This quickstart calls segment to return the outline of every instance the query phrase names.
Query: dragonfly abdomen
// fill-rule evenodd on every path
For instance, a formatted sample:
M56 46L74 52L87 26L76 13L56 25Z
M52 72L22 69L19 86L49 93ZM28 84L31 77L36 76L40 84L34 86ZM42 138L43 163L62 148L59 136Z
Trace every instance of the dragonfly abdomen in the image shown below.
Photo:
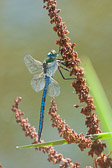
M44 114L45 106L46 96L49 84L50 84L50 77L46 76L45 77L45 85L43 93L41 105L40 118L39 126L38 137L38 141L40 141L42 131L43 127Z

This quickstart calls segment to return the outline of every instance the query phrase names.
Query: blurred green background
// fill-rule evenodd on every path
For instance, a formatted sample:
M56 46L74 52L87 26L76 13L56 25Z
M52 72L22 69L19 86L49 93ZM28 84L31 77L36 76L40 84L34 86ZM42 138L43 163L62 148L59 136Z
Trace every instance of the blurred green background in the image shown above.
M30 138L26 138L21 130L20 126L16 124L13 113L10 111L14 99L18 96L22 96L23 99L20 105L21 110L25 112L25 116L29 118L31 124L35 126L38 130L38 125L40 113L40 108L42 92L37 93L33 91L30 85L31 75L26 68L24 64L24 54L31 54L36 59L42 61L46 58L46 54L52 49L58 50L58 46L55 45L57 37L52 28L53 26L49 24L49 18L45 9L43 9L43 2L39 0L1 0L0 3L0 82L0 132L0 161L4 166L4 168L28 168L32 167L51 168L56 168L60 166L47 162L47 154L44 154L33 149L16 149L16 145L24 145L29 144L32 142ZM112 92L112 80L111 76L112 68L112 15L112 0L85 0L87 1L79 0L65 0L63 1L58 1L58 8L62 9L61 15L67 26L70 32L69 37L71 38L71 42L75 42L77 44L76 49L80 58L84 55L89 56L93 64L99 78L102 84L111 106ZM54 78L58 81L61 87L61 92L60 96L56 98L56 100L58 107L58 112L66 123L78 133L82 132L86 133L87 131L86 127L84 124L86 117L80 114L80 108L76 109L72 106L79 102L71 85L71 81L64 81L58 72L57 72ZM88 150L81 152L75 143L71 145L55 146L56 151L63 153L64 157L70 157L73 161L82 163L82 167L88 165L92 165L92 159L87 154ZM52 128L49 121L50 117L46 114L50 106L51 97L47 97L45 114L44 127L42 137L45 141L57 140L59 137L57 130ZM66 72L64 76L69 76ZM87 68L85 62L84 66Z

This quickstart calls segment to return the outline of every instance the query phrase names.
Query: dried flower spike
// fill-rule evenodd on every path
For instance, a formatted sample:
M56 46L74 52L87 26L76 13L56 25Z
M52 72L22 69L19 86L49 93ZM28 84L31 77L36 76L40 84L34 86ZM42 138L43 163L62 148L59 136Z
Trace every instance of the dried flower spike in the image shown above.
M45 9L48 10L48 14L50 18L52 25L54 22L55 26L54 25L53 29L57 34L59 39L55 43L61 47L61 52L62 56L65 61L65 63L66 67L71 69L70 76L75 75L76 79L76 80L72 82L72 86L73 86L79 99L81 103L84 102L85 102L86 106L82 107L81 112L82 114L86 115L86 119L85 124L87 125L88 129L87 135L88 134L100 133L102 132L99 125L99 119L96 117L94 112L93 111L95 110L95 106L93 101L93 97L89 94L89 88L86 84L86 80L84 77L84 69L81 67L80 66L81 62L79 58L78 59L78 54L75 50L74 52L74 48L76 45L69 42L70 40L70 39L67 35L69 31L68 32L67 27L65 24L62 20L62 19L57 12L56 5L57 7L57 1L55 0L44 0L43 2L45 3L46 1L46 5ZM95 153L99 155L101 155L106 145L100 141L100 144L99 141L94 141L92 146L91 147L89 154L91 153L92 158L93 156L92 150L93 152L94 150L94 146L96 146L96 149ZM60 126L58 129L60 133L60 136L65 136L65 138L68 142L70 141L71 143L71 139L67 138L68 135L65 133L60 132ZM58 122L60 122L60 119L58 117L56 118L57 122L56 122L52 118L52 126L56 126L57 128L57 123ZM63 127L64 123L62 121L61 127ZM70 131L68 127L68 132Z
M25 132L25 136L28 137L30 137L32 139L33 139L32 145L33 144L39 143L38 142L38 133L36 132L36 128L30 124L28 119L23 118L24 113L22 112L21 111L18 107L19 104L22 99L21 97L17 97L15 101L14 100L14 105L13 105L11 110L15 113L15 117L16 121L21 127L24 132ZM57 164L61 162L62 162L60 166L63 165L63 168L66 162L69 167L69 165L72 166L75 164L68 158L64 159L63 155L61 153L57 153L57 152L53 147L49 146L47 147L40 147L35 149L38 151L42 151L44 153L48 153L48 161L50 162L54 162L52 163ZM45 141L41 140L41 143Z

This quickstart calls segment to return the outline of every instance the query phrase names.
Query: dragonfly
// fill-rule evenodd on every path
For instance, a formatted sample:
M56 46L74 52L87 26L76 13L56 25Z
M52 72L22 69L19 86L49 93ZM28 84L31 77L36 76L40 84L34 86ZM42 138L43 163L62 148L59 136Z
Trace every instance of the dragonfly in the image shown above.
M55 50L51 50L47 55L47 57L44 61L43 63L35 59L31 56L29 55L25 55L24 60L25 64L27 68L31 74L35 74L37 74L32 77L31 81L31 85L34 91L38 92L44 89L41 103L40 118L38 134L38 141L40 142L41 135L42 133L44 117L45 103L47 93L50 97L54 97L59 96L60 92L60 87L58 83L53 78L54 75L57 70L58 69L60 73L63 78L63 79L68 80L69 78L66 78L65 78L60 69L60 67L64 69L65 70L69 71L68 69L64 68L65 67L59 65L59 63L63 64L62 61L62 59L57 59L57 58L59 54ZM73 79L74 78L70 78L71 79ZM36 73L41 73L39 74Z

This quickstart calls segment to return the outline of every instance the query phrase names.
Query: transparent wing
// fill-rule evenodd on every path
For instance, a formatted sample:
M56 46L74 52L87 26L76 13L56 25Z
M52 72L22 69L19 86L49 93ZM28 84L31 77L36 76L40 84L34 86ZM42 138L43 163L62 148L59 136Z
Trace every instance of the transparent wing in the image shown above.
M33 89L37 92L41 91L44 87L45 86L45 82L44 75L45 77L44 73L39 74L41 75L35 75L31 80L31 85Z
M40 72L42 72L43 68L43 63L42 63L39 61L35 60L32 56L28 55L25 55L24 60L26 66L30 73L32 74Z
M58 96L60 93L60 87L58 83L52 78L51 77L51 82L48 87L48 95L52 97Z

